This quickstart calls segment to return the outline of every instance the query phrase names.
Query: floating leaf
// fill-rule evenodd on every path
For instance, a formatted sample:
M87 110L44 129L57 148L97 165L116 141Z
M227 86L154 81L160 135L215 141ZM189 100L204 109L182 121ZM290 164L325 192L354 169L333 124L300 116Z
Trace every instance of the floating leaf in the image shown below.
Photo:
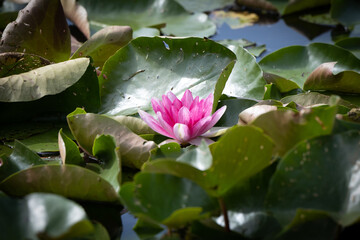
M19 12L17 19L13 23L8 24L2 35L0 46L0 52L23 52L35 54L54 62L59 62L67 60L70 55L70 33L61 4L59 0L32 0L25 8Z
M306 0L297 0L293 1L285 0L267 0L276 7L278 11L281 15L286 15L297 12L322 6L330 4L330 0L320 0L316 1Z
M38 193L28 194L24 199L19 199L11 198L6 196L0 195L0 209L1 213L0 220L0 230L4 239L24 239L28 238L35 239L41 238L52 239L74 239L92 233L94 229L93 225L87 217L86 213L82 207L76 203L63 197L52 194Z
M195 1L189 0L174 0L177 2L182 5L185 9L191 12L205 12L210 11L221 8L231 5L235 2L232 0L219 0L215 1L209 0L199 0Z
M127 26L110 26L100 30L96 33L89 39L75 52L71 58L72 59L84 56L90 56L93 60L93 66L101 68L107 59L111 56L119 49L128 43L132 38L132 29Z
M276 150L280 156L282 156L299 142L306 139L321 135L331 134L334 123L337 110L336 106L328 107L327 105L315 108L303 110L299 113L290 110L284 111L283 110L271 111L261 115L254 120L251 124L264 130L264 132L272 138L276 143Z
M41 165L46 163L35 153L29 149L19 141L15 141L15 145L13 151L9 157L3 156L2 159L0 166L0 181L4 180L6 178L12 174L22 170L30 168L35 165Z
M169 175L152 173L140 173L135 176L134 183L127 183L120 189L120 195L122 200L130 211L136 216L150 220L154 222L164 224L171 228L172 227L181 227L192 221L208 216L209 212L216 209L216 202L208 196L204 190L190 180Z
M0 78L6 77L12 75L19 74L30 71L31 70L42 67L51 63L48 60L36 55L30 54L12 52L8 52L6 53L1 53L0 56Z
M90 154L92 153L93 143L97 135L107 134L112 136L115 138L116 146L120 147L119 152L121 156L122 164L125 166L136 168L140 168L143 163L147 161L150 155L149 151L157 146L153 141L147 141L132 132L125 126L115 120L105 116L89 113L87 114L83 114L68 116L68 120L69 126L74 136L81 147Z
M360 79L360 73L353 71L344 71L339 74L334 75L333 73L335 68L336 62L330 62L328 63L323 63L312 72L308 77L304 85L304 90L326 90L342 92L349 93L360 93L360 89L359 85Z
M61 0L61 3L64 10L65 16L76 25L79 30L83 33L86 38L90 38L90 30L89 23L87 19L87 12L85 8L77 3L76 0Z
M331 7L330 11L331 17L337 20L343 24L347 26L353 26L360 23L360 17L358 13L358 9L360 8L360 4L359 1L355 0L332 0L331 3Z
M85 72L89 64L89 58L80 58L78 59L70 60L65 62L49 65L27 72L20 74L2 78L0 78L0 101L7 102L32 101L47 95L53 95L61 92L68 88L77 82Z
M130 116L125 116L119 115L112 117L112 118L128 128L133 132L136 134L140 135L141 134L154 134L155 132L140 118L138 118Z
M313 71L323 63L333 62L337 62L337 63L331 73L335 75L343 76L344 82L348 81L352 81L349 77L353 77L353 73L348 75L342 72L351 71L360 73L360 59L358 59L348 51L333 45L321 43L313 43L307 46L292 46L283 48L264 57L259 63L264 72L270 74L268 77L265 73L264 75L265 79L268 83L273 82L275 83L281 92L288 91L298 88L302 88L306 80ZM287 88L283 90L283 87L277 85L276 79L280 78L297 83L292 85L287 84Z
M334 44L336 45L346 49L351 52L358 58L360 59L360 37L354 37L350 38L346 38L338 41Z
M99 135L94 139L93 149L92 153L101 161L102 169L101 173L99 175L109 182L112 185L116 192L119 192L121 179L121 166L120 159L116 151L116 143L113 137L109 135Z
M45 192L52 193L79 200L92 201L109 202L118 203L118 195L111 184L92 171L75 165L40 165L15 173L0 183L0 189L6 193L13 196L24 196L30 193L37 192Z
M216 30L215 24L210 21L206 14L200 13L189 14L182 6L175 1L167 0L142 0L127 2L119 2L115 0L111 0L104 2L99 2L95 0L81 0L80 3L87 9L90 21L91 29L97 29L112 25L125 25L129 26L135 30L146 27L151 27L158 26L162 27L166 25L162 30L163 33L167 35L184 36L190 36L207 37L213 35Z
M214 107L216 107L217 102L230 72L235 59L235 55L225 47L210 40L196 38L176 39L155 37L153 38L142 37L133 40L126 46L121 49L107 61L100 76L100 80L102 100L102 112L112 115L122 114L127 115L137 113L138 109L142 109L146 110L150 109L150 102L151 98L148 96L159 98L168 91L171 91L178 96L182 95L186 89L190 89L194 95L203 98L207 97L210 93L215 91Z
M262 99L264 94L264 85L266 84L263 78L263 73L261 69L257 63L255 58L247 51L241 47L234 47L233 50L237 57L237 61L234 66L232 73L230 75L223 91L223 93L229 96L233 96L237 97L258 99Z
M303 141L290 151L284 157L280 162L276 171L271 181L267 199L268 206L275 211L279 218L285 220L294 217L297 208L322 210L326 212L344 226L349 226L358 220L360 216L359 205L359 170L358 165L360 161L360 149L358 146L360 139L359 131L349 131L344 133L328 136L323 136L308 140Z
M59 133L58 134L58 143L63 166L65 164L84 165L84 159L81 157L79 149L75 142L71 139L60 129Z

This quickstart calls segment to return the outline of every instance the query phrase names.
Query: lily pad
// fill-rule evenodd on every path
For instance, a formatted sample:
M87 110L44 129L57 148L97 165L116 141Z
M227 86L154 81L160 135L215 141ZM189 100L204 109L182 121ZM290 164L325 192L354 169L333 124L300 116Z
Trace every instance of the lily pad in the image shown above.
M24 199L19 199L11 198L6 196L0 195L0 209L1 213L0 220L0 230L4 239L27 239L25 238L37 239L40 235L41 238L58 239L74 239L77 237L82 237L93 232L94 228L93 225L87 217L86 213L82 207L76 203L63 197L52 194L38 193L28 194Z
M152 38L142 37L133 40L126 46L119 50L116 54L109 58L104 67L99 79L101 88L102 102L102 108L101 112L111 115L117 115L121 114L126 115L137 113L138 109L149 110L151 97L161 98L161 96L171 90L177 96L182 96L186 89L190 89L194 95L203 98L207 97L210 93L215 91L214 107L215 107L232 68L230 64L234 64L235 56L230 50L225 47L210 40L197 38L176 39L156 37Z
M84 56L90 56L93 60L93 65L101 69L106 60L111 56L119 49L127 44L132 38L132 29L127 26L110 26L100 30L96 33L89 39L72 55L71 59L78 58Z
M360 23L360 17L358 13L358 9L360 8L360 4L359 1L355 0L332 0L331 3L331 7L330 11L331 17L337 20L343 24L347 26L353 26Z
M118 195L110 183L105 180L97 174L85 168L74 165L40 165L20 171L10 176L0 183L0 190L12 196L24 196L30 193L37 192L44 192L53 193L78 200L108 202L117 203L119 200Z
M154 222L163 224L169 227L181 227L192 221L203 218L208 216L210 211L216 210L216 201L208 196L205 191L193 182L187 179L164 174L150 173L140 173L135 176L134 183L127 183L120 189L120 195L123 202L132 213L137 216Z
M206 12L221 8L223 8L226 6L232 5L235 2L232 0L219 0L215 1L209 0L199 0L195 1L189 0L174 0L177 2L182 5L185 9L191 12Z
M270 74L269 78L266 74L264 76L268 83L273 82L273 78L282 78L297 84L291 86L286 89L288 91L298 88L302 88L309 75L319 66L324 63L333 62L337 62L329 77L334 77L335 79L337 74L342 77L344 82L349 81L353 81L348 77L353 77L353 75L342 74L346 71L350 71L360 73L360 59L356 58L353 54L346 50L333 45L321 43L313 43L307 46L292 46L283 48L264 57L259 63L264 72ZM279 90L283 92L279 85Z
M272 138L276 143L276 152L281 156L282 156L299 142L305 139L308 139L317 136L330 134L334 125L335 117L337 110L336 106L329 107L327 106L320 106L320 107L304 110L299 113L289 110L285 111L281 110L271 111L261 115L254 120L251 124L264 130L264 132Z
M13 22L7 25L3 33L0 44L0 52L23 52L35 54L54 62L59 62L67 60L70 55L70 33L63 10L61 3L57 0L33 0L24 9L20 11L17 19Z
M156 147L155 143L151 141L147 141L129 130L128 128L115 120L106 116L88 113L89 114L69 115L68 120L69 126L78 143L87 153L91 155L94 141L97 135L102 135L104 134L113 136L115 138L116 146L119 147L119 153L121 157L123 165L134 168L140 168L144 162L148 160L150 156L150 150Z
M216 30L215 24L210 21L206 14L200 13L189 14L182 6L175 1L169 0L139 0L135 1L119 2L115 0L110 0L105 2L101 2L94 0L81 0L80 2L87 10L91 28L97 30L110 25L125 25L129 26L135 30L146 27L152 27L154 26L163 27L162 32L167 35L184 36L189 36L208 37L214 34Z
M49 65L27 72L7 77L0 78L0 101L5 102L16 102L31 101L39 99L47 95L53 95L61 92L68 88L77 82L85 72L87 70L90 60L87 58L80 58L78 59L70 60L65 62Z
M60 129L59 133L58 134L58 143L60 154L62 161L62 165L69 164L80 165L85 165L84 159L81 157L79 149L75 142L71 139Z
M303 141L290 151L284 157L280 162L276 171L272 178L267 198L268 207L274 210L276 215L283 221L294 216L297 208L322 210L326 212L344 226L348 226L357 221L360 217L359 204L359 169L358 167L360 152L358 145L360 140L360 136L358 131L350 131L342 133L328 136L323 136L308 140Z
M336 45L346 49L353 53L356 57L360 59L360 37L354 37L350 38L347 38L340 40L335 43Z
M37 55L21 53L12 52L9 52L5 53L1 53L0 56L0 78L6 77L12 75L19 74L30 71L31 70L42 67L51 63L48 60L41 57Z
M263 78L263 73L255 58L246 50L241 47L237 47L231 46L230 50L233 50L237 57L237 61L234 66L232 73L230 75L223 91L223 93L229 96L239 97L243 98L262 99L264 94L264 87L266 83Z
M289 0L267 0L276 7L281 15L285 15L297 12L322 6L330 4L330 0L320 0L316 1L308 0L297 0L293 1Z

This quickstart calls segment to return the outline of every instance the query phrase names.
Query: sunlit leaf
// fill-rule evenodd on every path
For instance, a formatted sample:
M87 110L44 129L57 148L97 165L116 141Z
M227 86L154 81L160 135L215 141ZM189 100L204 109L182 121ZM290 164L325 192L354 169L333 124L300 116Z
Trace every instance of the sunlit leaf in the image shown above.
M203 98L207 97L212 91L215 95L214 106L216 105L232 67L231 63L235 60L235 55L225 47L210 40L195 38L178 39L154 37L154 38L141 37L133 40L126 46L121 49L107 61L100 76L100 80L102 100L102 112L112 115L125 114L125 115L137 113L138 109L149 110L151 105L150 101L152 97L160 98L169 91L181 97L186 89L190 89L194 95Z
M2 36L0 44L0 52L23 52L35 54L54 62L60 62L68 59L70 55L70 33L61 4L59 0L32 0L25 8L19 12L17 19L6 27Z

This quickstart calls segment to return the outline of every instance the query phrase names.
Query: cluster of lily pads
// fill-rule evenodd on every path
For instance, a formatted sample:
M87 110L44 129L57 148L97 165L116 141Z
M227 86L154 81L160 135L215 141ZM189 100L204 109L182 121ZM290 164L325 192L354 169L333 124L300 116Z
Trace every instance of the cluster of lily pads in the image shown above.
M152 239L160 236L177 239L332 239L343 236L358 223L360 216L360 87L360 38L346 38L334 44L314 43L304 46L290 46L269 54L259 61L238 42L217 43L207 38L216 32L216 25L203 12L233 4L233 1L192 1L168 0L106 1L84 0L77 1L32 0L17 13L14 2L25 3L29 1L2 1L0 53L0 217L1 239L109 239L119 235L123 207L138 219L134 228L140 239ZM215 127L227 128L220 137L213 135L213 143L200 142L196 145L181 145L155 132L138 115L154 114L151 104L151 98L159 98L168 92L180 98L186 92L203 99L213 97L212 111L227 109ZM269 11L275 6L282 15L313 7L308 0L267 7ZM333 18L356 30L356 18L344 18L339 1L333 0L331 14ZM73 22L87 40L82 44L71 36L67 18ZM177 39L166 35L184 36ZM330 0L317 3L329 4Z

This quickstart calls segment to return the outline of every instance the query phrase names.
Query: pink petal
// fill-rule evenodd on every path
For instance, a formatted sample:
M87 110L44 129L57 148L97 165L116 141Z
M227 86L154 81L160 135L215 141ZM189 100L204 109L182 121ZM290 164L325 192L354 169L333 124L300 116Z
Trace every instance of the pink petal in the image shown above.
M199 133L199 135L201 135L206 132L214 126L220 119L226 110L226 105L216 111L211 117L211 121L210 121L205 124L204 123L204 127Z
M174 99L173 104L172 102L173 105L176 109L176 111L180 111L178 110L183 106L182 102L178 99L176 99L178 98Z
M212 93L210 93L208 97L205 99L203 109L204 109L204 113L203 117L210 116L212 111L213 103L213 99L214 97Z
M161 103L158 99L154 98L152 98L151 101L152 106L155 113L159 111L164 112L164 109Z
M193 97L191 91L187 89L184 94L181 100L183 106L187 106L185 107L190 108L191 105L193 101Z
M142 120L146 122L150 127L151 128L155 131L163 135L168 137L173 138L172 133L171 135L167 133L155 119L149 114L141 110L138 110L138 112Z
M177 99L176 95L170 91L167 93L167 96L171 102L174 102L175 99Z
M214 141L208 138L204 137L196 137L198 138L191 139L189 142L190 144L198 146L201 144L202 140L206 140L205 141L207 145L214 143Z
M195 107L199 105L199 96L196 96L191 105L189 109L190 111Z
M192 125L196 124L202 117L202 108L198 107L200 106L196 106L192 108L190 112L191 112L191 116L190 114L192 121Z
M188 108L184 106L179 110L178 115L178 117L177 122L180 123L187 125L188 125L191 119L190 116L190 112Z
M172 138L174 137L173 133L173 129L172 128L169 124L169 123L165 121L161 113L162 112L157 112L158 121L163 129L169 134L166 136L171 136Z
M187 125L179 123L176 123L173 128L173 134L174 132L175 139L182 143L187 143L190 138L190 131Z
M211 120L212 118L211 116L207 116L207 117L201 119L193 126L191 135L193 139L194 138L198 136L202 134L200 132L204 131L203 130Z

